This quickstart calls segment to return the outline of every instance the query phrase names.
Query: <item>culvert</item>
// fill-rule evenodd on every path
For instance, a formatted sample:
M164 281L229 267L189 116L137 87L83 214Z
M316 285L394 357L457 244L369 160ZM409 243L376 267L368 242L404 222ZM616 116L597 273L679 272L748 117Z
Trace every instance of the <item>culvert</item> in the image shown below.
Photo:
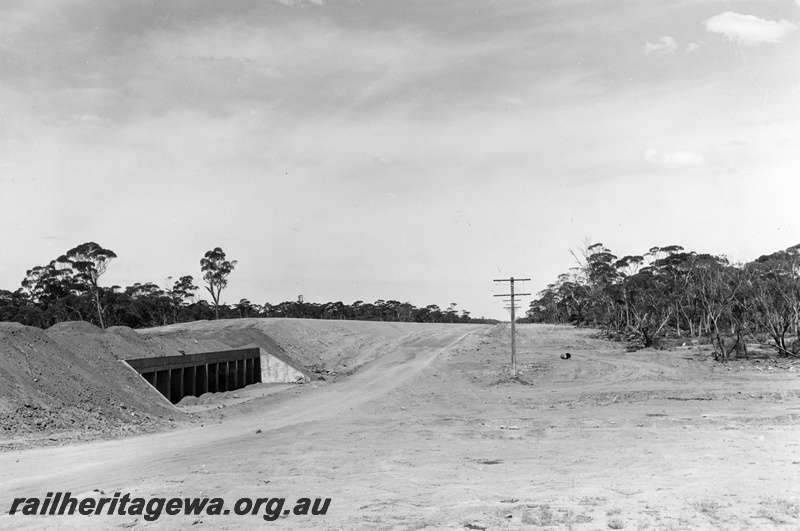
M144 358L125 360L127 364L135 370L151 385L173 404L188 396L199 396L207 392L220 392L236 390L252 384L262 382L262 356L260 347L235 350L182 355Z
M254 344L239 349L195 354L121 360L136 371L152 386L172 403L176 403L186 396L199 396L207 392L219 392L232 391L256 383L305 383L311 380L310 374L285 355L280 353L269 352Z

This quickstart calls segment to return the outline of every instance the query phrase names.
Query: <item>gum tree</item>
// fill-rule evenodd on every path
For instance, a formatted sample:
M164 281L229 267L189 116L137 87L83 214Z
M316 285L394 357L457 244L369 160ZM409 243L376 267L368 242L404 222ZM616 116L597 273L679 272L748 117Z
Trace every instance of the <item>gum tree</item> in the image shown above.
M100 327L104 329L105 325L100 297L101 289L98 283L99 279L106 271L109 262L118 256L112 251L104 248L94 242L87 242L72 249L57 259L57 263L66 264L73 270L77 286L82 290L90 294L95 304Z
M749 299L752 318L771 337L778 352L783 355L797 356L798 340L800 333L798 329L798 319L800 315L800 246L794 246L785 250L763 256L746 266L750 274L750 288ZM787 333L791 339L787 339Z
M227 278L234 269L237 263L236 261L228 261L224 252L219 246L205 253L204 257L200 261L203 278L207 285L205 287L210 294L214 304L215 318L219 320L219 301L221 292L227 285Z
M194 292L199 288L193 284L194 280L191 275L186 275L174 282L171 288L167 288L166 292L171 302L173 323L178 321L178 311L188 304L194 297ZM166 279L168 284L172 282L172 276Z

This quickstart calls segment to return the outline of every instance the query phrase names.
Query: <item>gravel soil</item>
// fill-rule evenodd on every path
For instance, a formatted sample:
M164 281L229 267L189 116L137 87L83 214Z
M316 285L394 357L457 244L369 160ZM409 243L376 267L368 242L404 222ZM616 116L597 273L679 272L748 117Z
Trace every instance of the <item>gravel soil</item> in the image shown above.
M95 421L104 438L76 444L58 434L76 432L63 421L40 432L26 419L26 441L20 442L19 427L0 455L0 528L55 529L159 528L260 529L270 525L283 529L646 529L800 529L800 364L764 357L717 365L706 345L626 352L622 344L598 339L592 330L542 325L517 326L519 378L509 371L509 325L437 325L285 320L252 320L189 324L145 331L39 330L8 326L0 335L4 355L0 375L8 382L2 407L17 412L23 399L60 419L72 414L85 433ZM142 352L199 349L214 344L256 343L278 349L321 377L306 385L256 385L237 391L186 399L175 408L158 401L136 375L117 370L115 349L142 348ZM165 516L151 523L135 516L33 517L4 514L14 496L41 496L50 491L70 491L78 497L120 492L149 497L220 496L232 505L239 497L332 498L326 516L286 516L270 524L259 516ZM41 389L34 380L62 383L58 393ZM152 426L128 421L131 412L151 420Z

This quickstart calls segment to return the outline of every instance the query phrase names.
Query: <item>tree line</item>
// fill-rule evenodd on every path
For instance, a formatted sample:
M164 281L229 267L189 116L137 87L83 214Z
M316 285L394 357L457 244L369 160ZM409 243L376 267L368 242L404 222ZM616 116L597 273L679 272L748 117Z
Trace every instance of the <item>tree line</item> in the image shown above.
M602 327L611 335L633 333L640 337L644 346L652 346L668 335L676 337L708 337L713 345L715 361L726 361L734 351L743 350L745 340L768 343L779 355L797 357L800 352L800 244L763 256L747 263L730 263L726 257L685 251L682 246L653 247L646 254L617 257L600 242L572 254L578 264L540 292L532 302L524 322L566 323Z
M455 302L444 310L435 305L420 307L394 300L379 300L369 304L358 300L349 305L342 302L306 303L301 296L296 300L273 305L268 302L257 304L245 299L231 305L221 303L221 293L227 286L229 276L235 269L237 262L228 260L223 250L217 247L207 252L199 262L204 287L211 297L210 303L197 297L198 288L192 275L184 275L175 280L168 276L165 288L151 282L133 284L124 288L119 286L103 287L98 282L117 254L93 242L87 242L72 249L45 265L29 269L16 291L0 290L0 321L11 321L42 328L66 321L86 321L103 328L117 325L140 328L200 320L257 317L276 317L446 323L482 323L490 320L472 318L468 311L458 309Z

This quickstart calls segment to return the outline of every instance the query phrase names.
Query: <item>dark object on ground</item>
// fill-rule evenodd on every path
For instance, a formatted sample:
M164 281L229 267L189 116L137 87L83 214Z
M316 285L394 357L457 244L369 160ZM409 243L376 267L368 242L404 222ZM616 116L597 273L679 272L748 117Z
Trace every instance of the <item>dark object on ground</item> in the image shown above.
M565 353L560 356L560 358L566 360L571 358L571 354L569 353Z

